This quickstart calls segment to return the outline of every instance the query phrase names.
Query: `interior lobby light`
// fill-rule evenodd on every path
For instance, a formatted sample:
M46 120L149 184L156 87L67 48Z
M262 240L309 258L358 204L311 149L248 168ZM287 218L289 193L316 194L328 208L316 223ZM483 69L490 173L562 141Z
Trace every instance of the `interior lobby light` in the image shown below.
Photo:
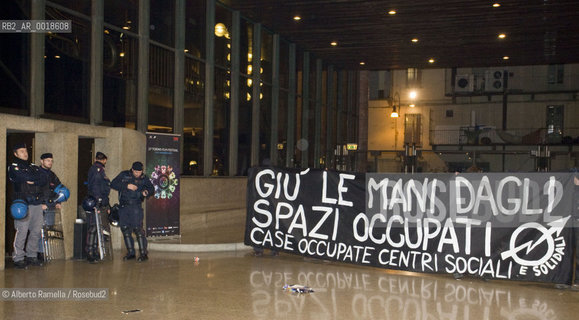
M366 62L362 61L361 60L360 65L365 65L365 63Z
M417 98L417 92L414 90L413 90L409 92L409 97L412 101L413 100Z
M414 43L417 43L419 40L417 38L413 38L411 41Z
M387 12L389 13L387 14L391 15L395 15L397 13L396 10L391 10Z
M336 46L339 44L335 41L333 41L332 43L331 41L331 46Z
M503 60L508 60L511 58L508 56L503 56Z
M499 3L493 3L493 5L492 6L496 8L500 7L502 5Z
M298 21L302 20L300 19L302 18L298 15L297 15L293 17L293 20Z
M409 106L410 108L414 108L415 106L415 104L410 104Z
M215 26L215 35L218 37L223 37L227 33L227 29L225 25L222 23L217 23Z
M427 61L432 64L433 63L435 62L435 59L432 58Z
M395 103L399 103L398 104L399 109L401 105L400 94L397 92L395 92L393 96L389 99L392 106L392 111L390 115L391 118L398 118L399 116L397 109L397 104Z
M502 33L498 35L498 38L502 39L506 38L506 34Z

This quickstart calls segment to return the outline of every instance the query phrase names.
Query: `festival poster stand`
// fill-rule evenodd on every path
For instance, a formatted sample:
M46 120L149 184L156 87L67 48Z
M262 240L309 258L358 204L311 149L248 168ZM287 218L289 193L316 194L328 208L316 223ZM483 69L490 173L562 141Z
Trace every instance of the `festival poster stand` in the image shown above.
M149 237L180 237L180 159L181 135L154 133L147 133L146 173L151 180L155 189L155 194L146 201L146 235Z
M573 255L573 197L575 190L572 173L413 174L359 174L310 169L303 170L268 168L251 168L248 179L245 245L273 249L315 258L391 269L430 273L460 274L488 279L503 279L560 283L569 283L572 277Z

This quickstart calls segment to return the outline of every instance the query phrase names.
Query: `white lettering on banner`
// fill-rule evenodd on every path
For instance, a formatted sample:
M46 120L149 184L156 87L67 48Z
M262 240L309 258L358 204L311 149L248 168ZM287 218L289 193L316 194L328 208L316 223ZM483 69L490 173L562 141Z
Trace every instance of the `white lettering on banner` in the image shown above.
M270 169L265 169L256 173L255 182L255 188L260 197L265 198L270 197L274 190L276 191L274 198L279 199L281 195L282 184L281 180L281 173L278 173L277 180L275 173ZM289 194L289 189L290 175L286 172L285 177L283 184L283 188L285 199L289 201L293 201L296 200L299 193L300 183L300 175L295 173L295 185L294 189L293 194ZM262 182L262 177L266 180L266 175L271 177L276 183L275 185L269 182ZM265 190L261 188L265 188Z
M339 261L367 264L372 263L368 259L372 254L375 249L374 247L351 245L343 243L337 243L320 240L303 238L298 241L298 251L302 254L306 254L312 256L316 256L320 258L324 258L326 257L335 259Z
M491 277L501 279L511 279L513 262L511 261L505 266L503 261L499 259L493 265L493 260L480 257L471 257L467 258L463 257L456 257L450 254L444 256L444 260L447 265L445 272L452 274L457 273L475 275L481 277Z
M398 268L410 268L415 270L419 270L423 272L438 272L438 255L419 251L406 251L395 249L382 249L378 254L379 263L384 266L390 266Z
M540 205L540 195L536 184L531 184L531 180L527 178L522 180L513 176L507 176L497 181L496 188L492 186L488 176L482 176L478 183L460 175L447 182L452 186L450 201L455 205L454 212L458 215L473 214L477 215L484 211L484 207L488 206L493 216L501 215L510 216L520 213L528 215L536 215L552 212L562 199L563 195L563 185L552 176L544 184L542 193L545 197L545 209L532 207ZM442 215L446 213L445 202L438 198L447 191L446 184L442 181L435 179L431 181L427 178L422 180L410 179L405 183L402 178L395 180L385 178L379 181L374 178L369 178L367 184L367 208L372 209L376 207L376 195L379 196L380 209L397 213L414 213L416 217L420 217L422 213L434 214L437 208ZM322 202L334 204L339 203L336 199L328 197L326 187L324 183ZM327 178L327 173L324 171L324 182ZM514 191L520 188L520 194ZM512 188L506 189L507 184ZM521 196L512 196L516 194Z

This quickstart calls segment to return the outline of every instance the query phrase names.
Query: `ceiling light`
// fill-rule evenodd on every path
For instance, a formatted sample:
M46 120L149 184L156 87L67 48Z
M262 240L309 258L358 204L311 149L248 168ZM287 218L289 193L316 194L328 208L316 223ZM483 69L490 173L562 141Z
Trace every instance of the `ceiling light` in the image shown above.
M506 38L506 34L502 33L498 35L498 38L502 39Z
M56 60L57 59L60 59L62 57L58 55L55 55Z
M185 54L186 53L190 51L188 49L184 49Z
M396 10L391 10L387 13L390 15L395 15L397 13Z
M414 108L415 106L415 104L409 104L410 109L411 108Z
M511 58L508 56L503 56L503 60L508 60Z
M293 17L293 20L297 21L301 20L301 17L297 15Z
M227 29L225 25L222 23L218 23L215 25L214 32L217 37L222 37L227 33Z
M417 92L413 90L414 91L410 91L409 94L409 98L413 100L417 98Z
M120 52L119 55L120 57L124 57L125 55L125 53L124 52Z
M502 5L499 3L494 3L492 6L496 8L500 7Z
M430 63L434 63L435 61L436 60L432 58L427 61Z
M335 41L333 41L332 43L331 41L331 46L336 46L339 44Z
M417 43L419 40L417 38L413 38L411 41L414 43Z
M126 30L130 30L130 26L123 26L122 29Z
M359 63L361 64L359 65L365 65L365 62L363 61Z

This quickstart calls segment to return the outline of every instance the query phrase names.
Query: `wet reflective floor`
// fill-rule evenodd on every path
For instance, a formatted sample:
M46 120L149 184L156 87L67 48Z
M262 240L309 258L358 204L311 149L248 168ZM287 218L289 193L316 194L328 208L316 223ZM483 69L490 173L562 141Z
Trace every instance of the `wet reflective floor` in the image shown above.
M8 262L7 269L0 272L1 288L97 288L108 289L108 300L76 300L0 301L0 319L258 319L418 319L423 320L446 319L579 319L579 291L555 289L551 284L493 281L468 278L456 280L451 276L393 272L382 269L327 262L290 255L254 257L247 251L227 253L172 253L152 252L147 263L125 262L119 259L121 252L115 252L117 259L92 265L82 261L54 261L43 267L32 267L28 270L14 270ZM281 288L286 284L298 284L311 287L315 292L308 294L288 293ZM194 262L194 256L199 256L199 263Z

